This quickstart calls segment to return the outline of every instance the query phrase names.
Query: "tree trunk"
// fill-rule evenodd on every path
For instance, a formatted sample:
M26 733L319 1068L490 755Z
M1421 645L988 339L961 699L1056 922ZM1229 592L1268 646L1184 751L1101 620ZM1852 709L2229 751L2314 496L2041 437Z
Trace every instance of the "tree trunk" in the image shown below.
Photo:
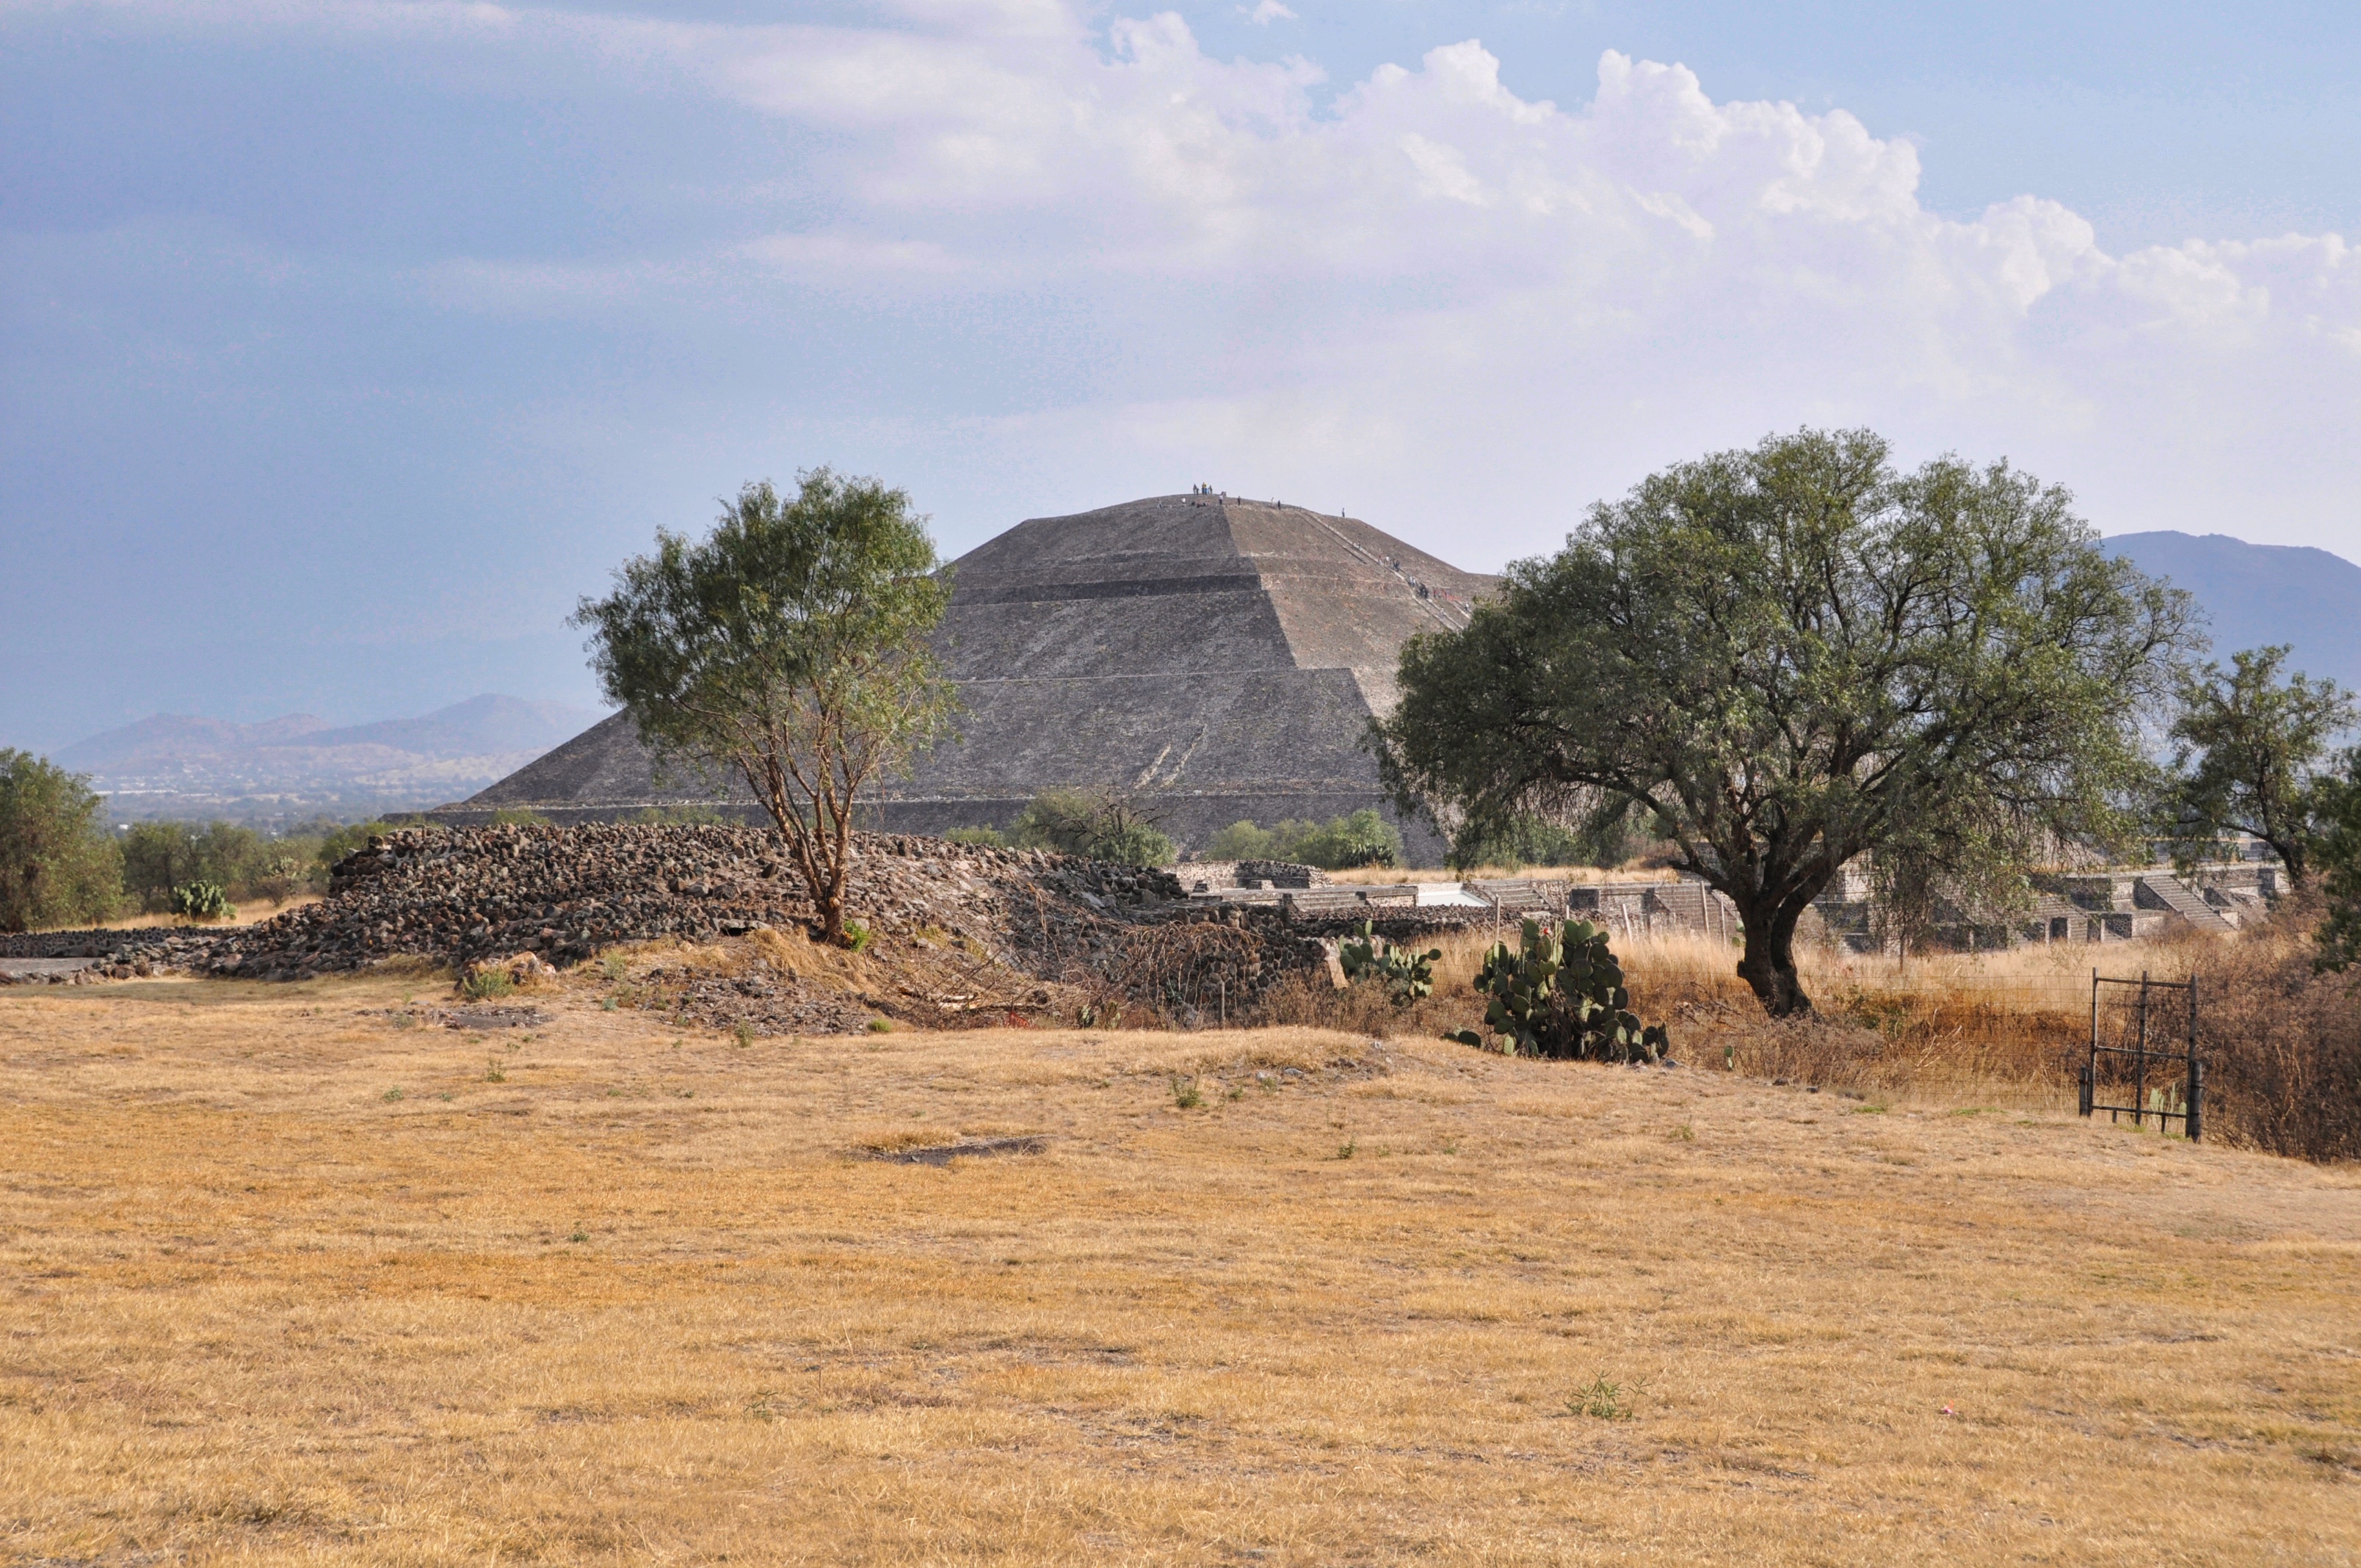
M2309 873L2305 845L2299 839L2265 839L2266 844L2279 857L2290 892L2301 892Z
M1801 915L1775 905L1766 908L1741 905L1740 914L1746 947L1737 970L1770 1015L1776 1017L1808 1015L1814 1012L1812 1003L1802 988L1793 951L1795 931Z

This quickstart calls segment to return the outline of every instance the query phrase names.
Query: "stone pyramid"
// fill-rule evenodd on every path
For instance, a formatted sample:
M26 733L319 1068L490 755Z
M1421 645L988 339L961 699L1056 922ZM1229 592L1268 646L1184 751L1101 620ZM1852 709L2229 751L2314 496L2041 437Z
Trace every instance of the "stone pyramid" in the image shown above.
M1369 806L1390 813L1361 740L1369 718L1391 708L1399 649L1414 632L1458 629L1497 578L1460 571L1361 521L1283 505L1189 493L1145 499L1071 516L1028 520L958 559L952 604L936 640L965 704L960 737L919 759L914 777L892 782L878 802L879 825L891 831L939 832L961 826L1005 826L1036 794L1056 787L1111 785L1142 796L1179 844L1196 847L1230 821L1327 817ZM530 807L559 820L597 819L699 797L692 781L658 781L627 719L619 714L437 817L463 822L501 807ZM1429 854L1441 847L1405 823Z

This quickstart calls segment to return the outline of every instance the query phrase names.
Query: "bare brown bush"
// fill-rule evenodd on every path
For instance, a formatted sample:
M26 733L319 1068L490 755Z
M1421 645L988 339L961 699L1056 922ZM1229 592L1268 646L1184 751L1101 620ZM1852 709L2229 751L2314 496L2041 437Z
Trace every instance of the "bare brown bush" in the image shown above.
M1261 1025L1333 1029L1383 1037L1432 1037L1480 1022L1481 1014L1464 976L1446 981L1438 969L1435 993L1397 1008L1382 985L1370 981L1339 988L1323 974L1291 976L1267 993L1254 1019Z
M2326 1161L2361 1157L2361 998L2343 977L2314 973L2311 963L2317 907L2290 905L2266 924L2230 940L2192 934L2096 948L2081 944L1895 959L1819 950L1806 955L1804 979L1820 1012L1798 1020L1771 1020L1741 980L1729 945L1697 937L1661 936L1618 943L1638 1014L1672 1029L1673 1057L1692 1067L1882 1096L2057 1108L2068 1104L2088 1038L2091 974L2200 979L2202 1049L2210 1078L2207 1136L2283 1156ZM1481 1009L1469 984L1491 939L1488 932L1440 937L1434 995L1397 1010L1373 984L1337 989L1319 975L1291 978L1266 995L1253 1021L1404 1038L1480 1025Z
M2312 935L2322 915L2316 899L2290 900L2268 921L2250 932L2197 953L2191 970L2200 983L2200 1046L2208 1069L2208 1135L2276 1154L2324 1162L2361 1157L2361 994L2350 977L2316 972Z

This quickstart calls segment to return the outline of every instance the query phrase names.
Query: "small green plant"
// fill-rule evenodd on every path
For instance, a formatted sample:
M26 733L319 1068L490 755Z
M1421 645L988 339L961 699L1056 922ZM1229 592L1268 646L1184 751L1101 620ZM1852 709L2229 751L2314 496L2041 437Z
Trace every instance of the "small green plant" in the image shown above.
M1348 983L1369 981L1381 984L1393 1006L1403 1007L1433 992L1432 965L1443 957L1440 948L1421 953L1393 945L1375 934L1372 921L1363 921L1360 932L1340 943L1339 960Z
M1183 1111L1196 1108L1203 1104L1203 1098L1193 1078L1174 1075L1170 1081L1176 1107Z
M577 1227L568 1237L569 1242L576 1244L587 1243L589 1239L589 1235L587 1230Z
M1003 849L1009 845L1005 835L990 827L965 827L952 829L943 836L950 841L973 847Z
M171 887L170 894L171 913L178 917L195 922L210 922L235 918L237 910L228 901L225 889L217 883L203 881L194 881Z
M1869 1102L1850 1108L1848 1114L1886 1114L1890 1109L1889 1105L1882 1102Z
M750 1047L756 1036L752 1025L748 1022L741 1020L736 1025L733 1032L737 1046L741 1048Z
M488 1058L488 1067L485 1076L485 1081L497 1083L507 1081L507 1077L497 1057Z
M855 954L862 953L873 939L873 931L859 921L846 921L844 928L844 947Z
M1357 1148L1356 1140L1349 1139L1340 1146L1335 1157L1339 1160L1349 1160L1354 1157Z
M601 999L601 1007L603 1011L613 1012L620 1010L620 1002L619 996L612 994L609 994Z
M608 953L599 959L600 970L609 982L620 985L628 979L628 964L624 956L619 953Z
M1670 1044L1663 1025L1644 1025L1630 1010L1622 969L1612 954L1606 931L1587 922L1576 922L1557 932L1545 931L1536 920L1523 920L1519 948L1496 942L1488 952L1474 989L1487 1000L1486 1026L1506 1055L1646 1062L1661 1058ZM1444 1037L1481 1048L1485 1036L1473 1029L1453 1032Z
M881 1017L871 1019L866 1026L869 1033L884 1034L892 1032L894 1026L890 1020Z
M1696 1142L1696 1132L1690 1124L1681 1124L1673 1130L1671 1135L1672 1141L1686 1142Z
M1633 1413L1628 1394L1622 1385L1609 1381L1600 1375L1586 1387L1578 1390L1567 1405L1569 1413L1606 1420L1629 1420Z
M461 988L463 995L469 1001L481 1001L508 996L516 990L515 980L504 970L497 969L478 969L469 970L463 979Z
M381 1098L388 1102L401 1102L404 1097L404 1091L399 1087L395 1087L385 1091Z

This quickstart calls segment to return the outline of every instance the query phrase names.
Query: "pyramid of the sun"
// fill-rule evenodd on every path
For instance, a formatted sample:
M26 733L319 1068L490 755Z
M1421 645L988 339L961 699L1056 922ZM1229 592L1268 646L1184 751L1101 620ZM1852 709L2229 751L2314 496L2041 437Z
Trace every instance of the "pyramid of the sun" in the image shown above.
M1139 795L1182 846L1197 845L1235 819L1323 818L1367 806L1389 811L1362 737L1369 718L1391 708L1399 649L1412 633L1465 626L1473 602L1498 580L1461 571L1359 521L1279 504L1191 494L1145 499L1072 516L1028 520L958 559L952 603L936 640L964 703L959 738L919 758L914 777L890 782L876 804L881 827L917 833L1007 824L1035 795L1056 787L1112 785ZM460 822L500 807L530 807L561 821L610 817L703 796L696 779L658 780L627 718L619 714L438 817Z

